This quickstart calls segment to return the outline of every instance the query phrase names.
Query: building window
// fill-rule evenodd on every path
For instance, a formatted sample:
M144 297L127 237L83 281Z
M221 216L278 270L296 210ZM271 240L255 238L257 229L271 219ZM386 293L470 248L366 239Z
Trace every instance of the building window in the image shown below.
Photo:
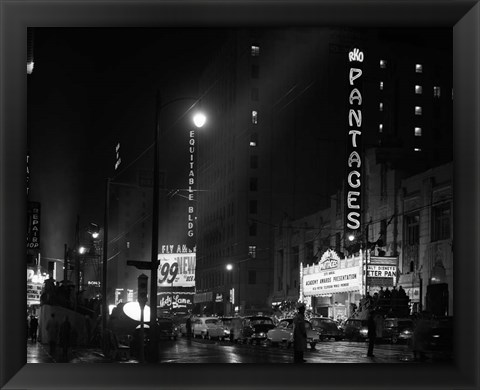
M379 124L379 132L382 133L383 131L383 124Z
M316 262L315 261L313 250L314 246L312 241L305 243L305 259L304 257L305 264L303 264L304 266L307 265L312 265Z
M423 68L422 64L416 64L415 67L415 72L417 73L421 73L423 72Z
M414 130L414 135L418 137L422 136L422 128L420 127L415 127Z
M381 61L380 59L380 68L385 69L387 65L387 61L382 59Z
M422 107L420 106L415 106L415 115L422 115Z
M259 52L260 50L259 46L253 45L251 47L251 56L259 56Z
M250 191L257 191L258 189L258 178L256 177L251 177L250 180Z
M248 284L256 284L256 271L254 270L249 270L248 273Z
M250 141L249 145L251 146L249 147L256 147L258 144L258 134L256 133L252 134L251 133Z
M251 71L251 77L255 79L258 79L259 77L259 66L254 64L253 66L252 64Z
M381 164L380 173L380 193L381 199L382 199L386 198L387 194L387 170L385 164Z
M283 290L283 271L284 255L284 251L279 249L277 259L278 259L277 268L277 291L279 291Z
M432 241L444 240L450 238L450 220L451 212L450 203L445 203L440 205L439 205L432 208Z
M249 235L252 236L256 236L257 234L257 224L256 222L252 222L249 227Z
M251 114L252 120L252 124L258 124L258 112L254 110L252 110Z
M387 246L387 222L384 218L384 220L381 220L380 234L379 241L379 246Z
M249 205L249 213L252 214L256 214L257 212L257 201L255 200L250 200Z
M336 233L335 236L335 250L338 254L340 252L341 248L341 235L340 233Z
M258 156L256 155L252 155L250 158L250 167L253 169L257 169L258 167Z
M380 102L379 105L379 111L383 111L383 102Z
M293 270L299 267L299 248L298 246L294 246L293 248L292 246L292 255L291 260L290 269Z
M438 86L434 86L434 97L436 98L440 98L441 92L441 88Z
M405 220L404 224L405 228L405 240L406 240L405 244L410 246L419 244L420 214L417 212L411 214L405 215Z
M422 86L420 85L415 85L415 94L422 94Z
M251 100L254 101L258 101L259 99L259 89L257 88L252 88L251 91Z
M248 253L251 258L256 258L256 246L249 246L249 248Z
M382 81L380 81L379 85L379 89L382 90L383 90L384 86L384 82Z

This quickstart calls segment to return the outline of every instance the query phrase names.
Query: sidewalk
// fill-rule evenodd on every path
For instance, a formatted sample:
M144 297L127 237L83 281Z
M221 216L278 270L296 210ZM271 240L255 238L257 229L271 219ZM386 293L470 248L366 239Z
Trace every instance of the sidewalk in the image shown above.
M27 363L65 363L61 359L61 348L57 345L56 353L53 358L49 353L49 348L48 344L43 344L39 342L32 343L30 340L27 340ZM70 349L68 358L68 363L109 363L112 361L106 358L105 358L100 348L93 348L79 347Z

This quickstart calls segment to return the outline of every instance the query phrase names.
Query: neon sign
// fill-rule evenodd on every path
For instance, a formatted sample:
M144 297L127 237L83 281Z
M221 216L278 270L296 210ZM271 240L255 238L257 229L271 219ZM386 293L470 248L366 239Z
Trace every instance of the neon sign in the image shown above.
M348 232L353 233L357 232L360 228L361 208L361 176L362 160L361 156L362 150L362 106L363 102L362 93L362 64L364 60L364 54L359 48L355 48L348 53L348 59L350 64L348 78L350 88L348 116L347 168L346 201L345 225Z
M187 235L192 238L194 235L194 222L195 216L194 211L194 195L195 175L194 171L195 163L195 131L191 130L189 134L189 163L188 186L188 210L187 231Z

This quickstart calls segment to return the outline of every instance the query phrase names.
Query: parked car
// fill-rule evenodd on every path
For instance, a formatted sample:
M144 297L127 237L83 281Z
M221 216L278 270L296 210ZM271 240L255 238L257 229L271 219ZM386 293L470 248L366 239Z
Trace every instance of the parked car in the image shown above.
M178 333L174 322L172 318L165 317L157 318L159 340L160 339L164 339L177 340Z
M222 325L220 320L216 317L200 317L195 319L192 323L192 328L193 336L196 337L209 338L207 339L217 338L219 339L224 337L224 329Z
M436 360L453 359L453 337L454 339L453 321L453 317L442 317L440 318L436 318L431 321L431 326L426 335L426 339L425 348L427 353L431 358Z
M293 343L293 318L281 320L277 326L267 332L267 343L271 345L276 345L283 344L287 346L287 348L291 347ZM311 349L315 349L316 344L320 341L320 332L313 329L312 325L309 321L305 321L305 323L307 334L307 343L310 345Z
M328 338L332 338L338 341L343 339L343 331L338 327L337 322L331 319L322 317L314 317L309 320L315 330L321 330L320 341Z
M386 318L383 322L383 330L381 335L381 339L390 342L394 344L401 342L407 343L413 338L414 324L412 318Z
M357 341L365 341L368 337L368 331L367 320L362 320L353 318L349 318L343 325L344 337L346 339Z
M244 341L249 342L253 344L262 342L266 340L267 336L267 332L275 327L273 320L269 317L265 316L248 316L243 319L243 327L241 336Z

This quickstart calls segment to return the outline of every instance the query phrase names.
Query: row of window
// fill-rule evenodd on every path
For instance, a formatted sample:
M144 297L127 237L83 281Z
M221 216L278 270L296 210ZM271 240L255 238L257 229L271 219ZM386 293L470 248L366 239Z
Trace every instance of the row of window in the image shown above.
M424 65L416 63L418 64L415 64L415 72L418 73L423 73L423 66ZM383 59L381 59L380 62L380 68L382 69L386 69L387 67L387 61Z

